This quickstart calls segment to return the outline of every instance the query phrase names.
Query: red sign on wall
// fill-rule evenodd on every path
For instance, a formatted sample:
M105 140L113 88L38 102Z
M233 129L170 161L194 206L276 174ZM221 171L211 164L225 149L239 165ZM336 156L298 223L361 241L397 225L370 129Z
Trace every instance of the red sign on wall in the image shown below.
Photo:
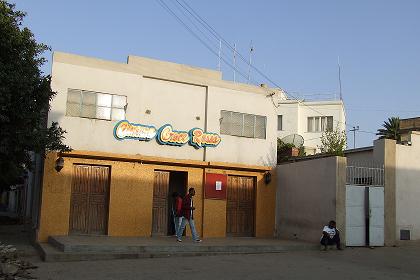
M226 199L227 183L227 175L221 174L210 173L206 173L205 192L205 198L212 199Z

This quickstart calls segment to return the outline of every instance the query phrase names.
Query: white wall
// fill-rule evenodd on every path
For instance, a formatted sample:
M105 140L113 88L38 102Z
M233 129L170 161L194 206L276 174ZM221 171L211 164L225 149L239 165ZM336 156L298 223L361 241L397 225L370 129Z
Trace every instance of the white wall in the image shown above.
M291 134L300 134L299 125L299 116L300 118L299 110L299 106L298 102L290 100L286 100L288 101L282 101L277 109L277 113L278 115L282 115L282 119L283 123L282 130L277 132L278 137L281 138ZM276 130L277 130L277 126L276 125Z
M216 87L209 87L208 116L208 131L212 131L220 133L220 111L223 110L259 115L267 117L266 126L266 139L261 139L222 135L222 141L217 148L207 148L206 160L213 161L226 161L226 158L231 159L235 159L235 162L250 163L261 165L274 166L277 160L276 131L277 120L276 111L270 100L263 94L257 94Z
M412 146L397 145L396 148L396 227L397 225L396 232L397 240L400 236L400 230L402 229L411 230L411 240L420 240L420 212L419 208L420 198L420 132L412 132L411 137Z
M304 146L310 148L316 148L321 145L321 132L308 132L307 125L308 117L325 116L333 116L334 129L338 127L341 130L346 130L345 121L346 123L344 105L342 101L333 101L299 102L295 100L287 100L285 101L281 101L277 110L277 115L283 115L283 131L277 131L277 137L282 138L293 133L300 134L305 140Z
M49 114L49 122L56 121L67 131L65 142L75 150L96 151L126 154L138 154L171 158L229 162L256 165L274 165L276 157L276 111L270 99L266 97L266 92L260 88L217 80L217 76L213 72L181 65L167 64L150 60L145 60L151 67L142 66L137 69L137 63L142 63L142 59L130 65L99 60L66 54L54 55L52 74L52 89L58 93L51 103L51 110ZM152 125L158 128L165 124L171 124L175 130L189 130L196 127L205 129L205 118L206 92L208 88L208 104L207 131L220 134L220 110L226 110L267 116L266 139L258 139L221 135L222 140L218 147L209 147L206 152L188 145L180 147L160 145L154 140L147 142L132 140L117 141L112 132L117 121L100 120L66 116L67 88L87 90L127 96L127 104L126 119L131 122ZM163 78L157 75L161 66ZM144 76L142 71L151 71ZM168 71L173 67L175 72ZM150 109L150 114L145 113ZM193 76L196 70L197 76Z

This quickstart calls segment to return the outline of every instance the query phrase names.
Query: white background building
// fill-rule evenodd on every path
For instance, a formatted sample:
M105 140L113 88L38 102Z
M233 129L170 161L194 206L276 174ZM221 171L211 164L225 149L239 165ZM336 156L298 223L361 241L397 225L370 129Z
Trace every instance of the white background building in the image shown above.
M346 127L345 123L346 123L344 104L342 100L320 101L310 101L286 99L279 101L277 111L278 117L277 134L280 139L292 134L300 134L304 139L304 146L307 154L312 154L319 151L318 145L319 147L321 144L321 135L327 128L343 130L345 131Z

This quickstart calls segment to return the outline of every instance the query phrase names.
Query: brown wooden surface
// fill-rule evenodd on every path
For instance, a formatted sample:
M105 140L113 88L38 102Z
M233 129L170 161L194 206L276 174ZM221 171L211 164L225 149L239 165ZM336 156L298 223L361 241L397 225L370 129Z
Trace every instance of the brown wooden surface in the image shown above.
M168 217L168 199L169 177L170 173L166 171L155 171L154 182L153 195L152 218L152 236L158 236L167 235Z
M243 236L249 237L254 236L255 204L255 195L254 178L252 177L228 176L227 199L227 213L226 228L228 236Z
M109 184L110 168L105 166L78 165L74 165L73 171L72 182L70 217L70 233L75 234L107 234L109 190Z

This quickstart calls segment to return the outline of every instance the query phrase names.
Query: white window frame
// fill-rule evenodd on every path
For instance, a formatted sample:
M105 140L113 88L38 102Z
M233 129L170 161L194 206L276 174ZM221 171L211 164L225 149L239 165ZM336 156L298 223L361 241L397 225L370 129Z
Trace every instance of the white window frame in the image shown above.
M312 116L307 118L307 132L310 133L318 133L326 131L328 129L333 129L333 124L334 120L333 116ZM328 124L329 124L328 120L332 120L330 122L330 128Z
M92 91L77 89L68 88L67 95L71 92L75 93L77 91L80 95L80 103L69 102L68 96L67 98L66 107L66 116L94 119L111 121L116 120L121 120L125 119L127 102L127 96L123 95L112 94L100 92ZM112 97L110 101L110 106L98 105L98 95L104 95ZM83 116L83 106L95 106L95 117L88 116ZM77 104L80 106L79 115L70 114L67 110L68 104ZM105 118L97 117L98 108L106 108L110 110L109 114L109 118ZM95 104L84 104L84 96L89 93L95 94ZM121 97L125 98L125 105L122 107L114 106L114 98ZM124 110L124 114L123 118L119 118L115 117L113 111L116 110Z

